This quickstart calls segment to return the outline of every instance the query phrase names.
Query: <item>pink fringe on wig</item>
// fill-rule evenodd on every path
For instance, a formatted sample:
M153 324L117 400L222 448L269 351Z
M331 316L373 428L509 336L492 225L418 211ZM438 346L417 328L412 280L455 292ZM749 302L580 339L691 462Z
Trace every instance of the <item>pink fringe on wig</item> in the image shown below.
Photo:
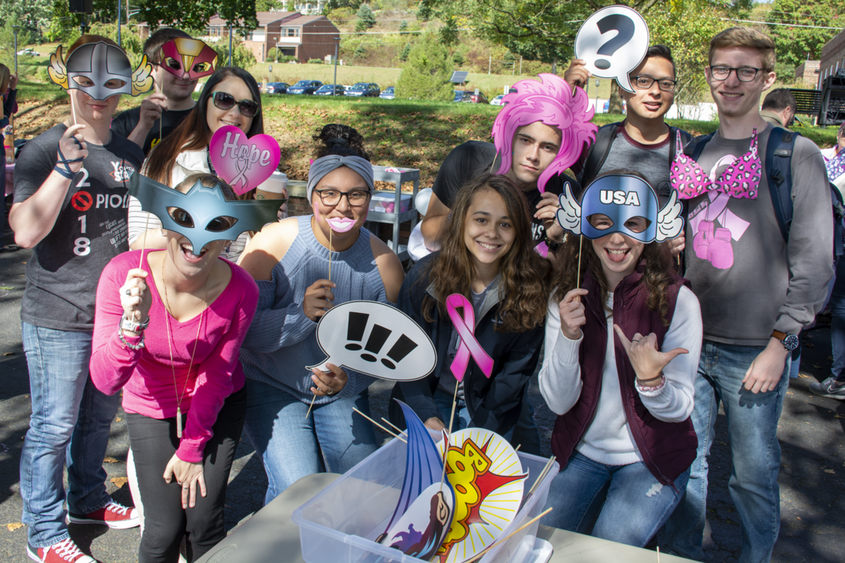
M552 176L562 173L578 160L583 150L595 140L597 126L590 122L595 112L589 106L589 100L583 89L576 87L574 96L571 86L558 76L542 72L539 76L541 81L531 80L518 81L513 87L518 92L507 94L502 101L506 104L496 117L492 130L494 145L501 156L501 166L497 173L504 174L510 170L512 163L512 149L514 136L518 128L539 121L560 131L562 135L560 149L554 160L541 174L538 180L538 188L541 193L545 191L545 185Z

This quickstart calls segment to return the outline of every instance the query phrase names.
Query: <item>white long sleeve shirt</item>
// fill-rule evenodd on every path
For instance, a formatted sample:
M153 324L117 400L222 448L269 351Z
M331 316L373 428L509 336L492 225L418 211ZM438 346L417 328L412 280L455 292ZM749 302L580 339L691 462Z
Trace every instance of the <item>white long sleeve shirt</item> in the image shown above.
M661 350L666 351L681 347L690 353L678 355L663 370L666 380L665 385L658 391L638 391L643 404L654 417L667 422L681 422L689 417L693 409L694 383L697 372L702 343L702 320L698 300L688 287L680 287L674 313ZM626 417L616 366L612 315L607 313L608 338L602 375L602 388L593 420L575 450L597 462L612 465L625 465L643 460L633 438ZM558 302L552 298L547 314L544 358L539 377L540 390L549 408L558 415L564 415L578 402L582 387L579 353L583 332L578 340L571 340L562 333ZM613 293L608 294L608 307L613 307Z

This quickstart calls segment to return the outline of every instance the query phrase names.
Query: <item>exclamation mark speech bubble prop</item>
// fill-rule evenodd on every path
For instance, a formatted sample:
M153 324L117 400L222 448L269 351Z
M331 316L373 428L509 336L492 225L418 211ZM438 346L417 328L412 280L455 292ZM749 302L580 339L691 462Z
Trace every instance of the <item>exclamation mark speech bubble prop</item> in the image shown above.
M429 337L416 322L399 309L383 303L371 301L350 301L331 308L319 321L316 333L318 345L329 357L318 365L306 367L329 371L325 364L330 363L381 379L397 381L411 381L425 378L434 370L437 356L435 348Z
M585 61L586 68L595 76L603 78L614 78L620 87L629 92L635 93L627 74L638 66L646 56L649 44L649 32L647 24L643 17L635 10L626 6L615 5L598 10L585 21L576 36L575 45L576 57Z

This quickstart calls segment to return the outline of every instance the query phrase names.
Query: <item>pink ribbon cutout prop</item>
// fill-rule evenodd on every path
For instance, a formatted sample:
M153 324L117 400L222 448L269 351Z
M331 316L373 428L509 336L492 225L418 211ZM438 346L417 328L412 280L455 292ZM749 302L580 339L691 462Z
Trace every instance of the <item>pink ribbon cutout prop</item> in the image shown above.
M482 347L474 335L475 320L473 306L465 296L458 294L453 294L448 296L446 301L447 309L450 319L461 340L459 348L450 366L450 370L458 381L462 381L468 366L470 355L488 379L492 376L493 360ZM463 308L463 319L457 309Z
M212 137L209 147L210 158L217 175L231 185L236 194L241 195L255 188L268 179L278 167L281 155L278 143L270 135L259 134L250 138L238 127L227 125L218 129Z

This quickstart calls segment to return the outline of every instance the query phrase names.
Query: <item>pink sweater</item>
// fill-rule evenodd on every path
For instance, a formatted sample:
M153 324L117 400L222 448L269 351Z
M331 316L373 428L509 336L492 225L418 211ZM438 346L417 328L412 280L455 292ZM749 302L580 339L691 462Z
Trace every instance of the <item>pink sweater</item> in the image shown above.
M257 284L241 267L226 261L232 271L231 281L221 294L202 314L183 322L170 318L173 358L176 375L176 386L171 366L165 308L151 274L145 279L151 293L150 325L145 332L144 348L136 351L124 346L118 338L118 325L123 312L119 297L119 288L125 283L127 271L138 266L141 251L130 251L115 257L102 272L97 291L93 349L90 365L91 376L96 387L110 396L124 388L123 405L125 411L159 419L175 417L177 409L176 389L185 389L180 410L188 416L176 455L182 460L195 463L202 461L204 445L212 437L212 428L225 399L244 385L244 374L239 359L239 350L256 311L258 292ZM202 318L202 326L191 373L187 373L199 324ZM126 337L127 342L137 344L139 338ZM145 257L143 270L151 271Z

